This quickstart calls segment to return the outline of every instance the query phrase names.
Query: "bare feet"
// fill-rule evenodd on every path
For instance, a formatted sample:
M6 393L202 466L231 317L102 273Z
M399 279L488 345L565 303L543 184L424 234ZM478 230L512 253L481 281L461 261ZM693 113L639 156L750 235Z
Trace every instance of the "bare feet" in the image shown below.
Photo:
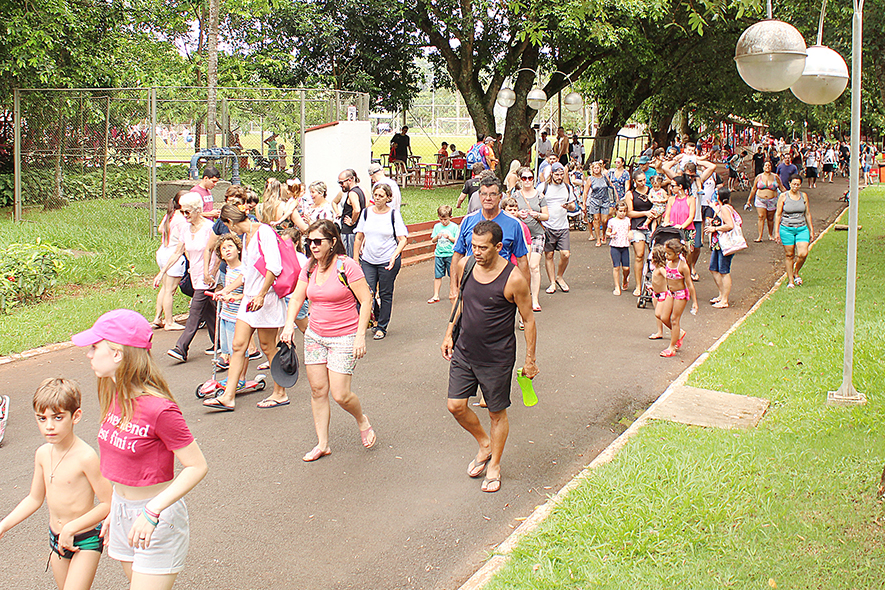
M633 292L633 296L635 297L639 297L641 293L640 287L637 286L634 290Z

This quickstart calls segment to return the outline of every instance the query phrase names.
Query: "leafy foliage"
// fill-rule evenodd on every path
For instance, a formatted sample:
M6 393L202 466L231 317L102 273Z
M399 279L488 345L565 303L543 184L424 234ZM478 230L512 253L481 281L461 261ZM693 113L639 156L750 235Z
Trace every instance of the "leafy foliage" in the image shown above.
M42 242L38 239L35 243L13 243L0 251L0 314L5 314L18 305L40 299L56 283L62 264L60 250L54 246Z

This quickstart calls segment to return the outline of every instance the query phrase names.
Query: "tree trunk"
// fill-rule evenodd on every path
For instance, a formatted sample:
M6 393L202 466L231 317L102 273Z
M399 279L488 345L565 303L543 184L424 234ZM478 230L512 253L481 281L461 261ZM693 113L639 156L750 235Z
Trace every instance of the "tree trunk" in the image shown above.
M678 108L674 106L660 107L653 112L648 123L649 131L653 141L656 141L659 147L666 148L669 144L671 134L670 129L673 122L673 118Z
M209 0L208 58L207 71L208 96L207 103L207 148L215 147L217 101L217 63L218 55L217 46L219 23L219 0Z

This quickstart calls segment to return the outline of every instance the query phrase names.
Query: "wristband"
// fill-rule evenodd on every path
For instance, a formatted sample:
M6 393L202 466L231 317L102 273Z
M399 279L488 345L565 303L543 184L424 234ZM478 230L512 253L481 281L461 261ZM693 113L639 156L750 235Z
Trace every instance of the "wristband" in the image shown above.
M146 509L143 509L143 513L142 514L149 524L156 528L159 524L159 520L158 519L154 519L149 516Z
M145 506L143 509L146 514L156 520L160 520L159 519L160 516L158 512L154 512L150 510Z

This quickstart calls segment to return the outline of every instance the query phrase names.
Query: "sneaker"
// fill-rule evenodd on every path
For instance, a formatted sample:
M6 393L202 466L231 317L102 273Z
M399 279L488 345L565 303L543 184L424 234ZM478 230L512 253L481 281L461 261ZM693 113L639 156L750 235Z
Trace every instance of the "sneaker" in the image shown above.
M7 422L10 400L8 396L4 395L0 397L0 443L2 443L5 434L5 430Z
M219 371L224 371L229 369L229 362L224 360L220 358L216 360L216 366Z
M167 355L178 361L183 363L187 361L186 355L176 348L167 350Z
M205 350L204 353L207 355L211 356L215 354L215 348L212 346L211 346Z
M801 277L798 277L798 276L794 278L794 282L796 286L800 286L802 285L802 281Z
M256 360L260 358L261 358L262 354L261 350L257 349L253 351L248 353L247 358L250 360Z

